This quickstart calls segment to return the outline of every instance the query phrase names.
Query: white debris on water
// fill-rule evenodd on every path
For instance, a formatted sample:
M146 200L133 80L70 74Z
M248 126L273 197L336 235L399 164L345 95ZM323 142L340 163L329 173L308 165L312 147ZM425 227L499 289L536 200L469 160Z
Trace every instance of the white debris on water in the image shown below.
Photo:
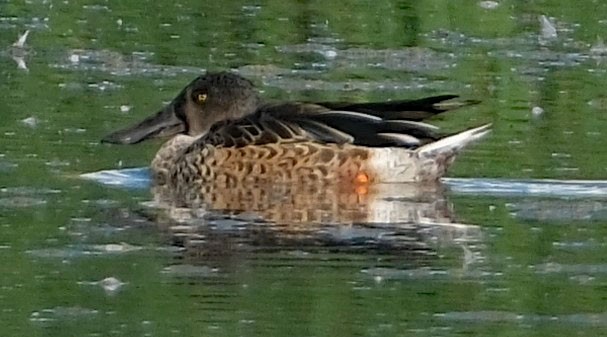
M480 1L479 4L480 7L484 9L491 10L496 9L498 6L499 8L499 3L495 1Z
M20 48L24 48L26 43L26 41L30 31L28 30L27 30L21 35L20 35L15 43L13 43L13 47Z
M17 64L18 69L29 71L29 70L27 67L27 65L24 58L23 57L13 56L13 59Z
M538 117L542 115L544 113L544 109L538 106L536 106L532 108L531 112L534 117Z
M100 252L109 253L122 253L140 250L144 247L132 245L123 242L121 243L115 244L109 243L111 244L99 245L93 245L92 247L96 250Z
M35 117L33 115L22 120L21 121L23 124L29 127L34 128L38 126L39 122L39 120Z
M85 285L100 286L104 290L107 295L113 295L120 291L123 286L128 283L123 282L117 278L110 276L98 281L81 281L77 283L81 285Z
M70 62L74 64L76 64L80 62L80 56L77 54L71 54L69 57Z
M113 294L117 292L122 286L127 284L114 277L107 277L97 283L103 288L105 292L109 294Z
M539 18L541 29L541 31L540 38L544 40L548 40L557 38L558 36L557 30L555 26L550 20L549 18L542 14Z

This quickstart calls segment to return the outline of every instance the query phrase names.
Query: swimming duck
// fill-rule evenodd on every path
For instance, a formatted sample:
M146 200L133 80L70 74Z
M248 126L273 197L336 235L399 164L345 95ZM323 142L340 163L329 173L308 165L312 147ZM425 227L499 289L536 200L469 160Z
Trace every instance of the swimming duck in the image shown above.
M102 142L125 144L131 144L158 137L173 137L160 148L150 165L156 183L177 186L198 183L239 183L274 182L278 183L345 182L364 184L383 182L436 182L446 171L459 151L469 143L482 137L490 131L489 124L450 135L440 134L435 126L422 122L426 118L459 107L476 103L472 101L452 102L455 95L434 96L422 99L364 103L320 102L315 103L297 102L270 103L262 100L251 81L231 72L209 72L194 79L166 106L157 113L130 127L114 132L103 138Z

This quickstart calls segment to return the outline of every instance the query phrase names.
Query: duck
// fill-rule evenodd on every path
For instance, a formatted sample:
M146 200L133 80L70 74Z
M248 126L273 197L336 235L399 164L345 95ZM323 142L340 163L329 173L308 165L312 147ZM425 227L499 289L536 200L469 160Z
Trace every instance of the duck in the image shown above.
M223 71L205 73L195 78L169 103L156 113L131 126L111 133L102 139L103 143L132 144L155 138L170 138L160 148L151 163L151 171L155 184L178 187L211 183L219 185L268 183L307 184L318 182L331 182L361 184L386 183L430 183L439 181L453 162L457 154L469 144L487 135L491 130L491 124L485 124L452 134L444 134L435 126L424 121L429 118L447 111L479 103L472 100L456 101L457 95L441 95L418 99L360 103L346 102L310 102L298 101L272 102L263 100L251 81L233 72Z

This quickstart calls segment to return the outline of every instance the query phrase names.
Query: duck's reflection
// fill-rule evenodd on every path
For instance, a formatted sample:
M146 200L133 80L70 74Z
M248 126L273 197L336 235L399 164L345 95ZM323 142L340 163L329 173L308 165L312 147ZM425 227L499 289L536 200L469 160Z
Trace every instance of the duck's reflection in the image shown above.
M237 186L205 185L171 191L159 185L153 188L156 205L167 211L168 219L162 223L176 244L184 246L191 257L197 258L232 254L238 251L301 249L308 251L318 249L346 252L372 251L386 253L409 253L426 255L439 245L450 244L456 245L480 241L481 233L479 226L462 224L455 221L451 205L447 199L442 185L384 184L369 186L319 185L296 185Z

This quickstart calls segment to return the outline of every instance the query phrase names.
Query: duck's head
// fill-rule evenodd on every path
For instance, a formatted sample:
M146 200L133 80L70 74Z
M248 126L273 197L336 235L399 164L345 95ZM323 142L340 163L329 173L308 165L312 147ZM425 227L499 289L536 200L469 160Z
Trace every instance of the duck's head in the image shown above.
M102 142L121 144L133 144L151 138L167 137L182 134L197 137L205 134L213 124L221 121L238 119L254 112L259 104L259 97L252 83L248 80L238 75L226 72L207 73L198 77L183 89L170 103L157 113L130 127L112 133L103 138Z

